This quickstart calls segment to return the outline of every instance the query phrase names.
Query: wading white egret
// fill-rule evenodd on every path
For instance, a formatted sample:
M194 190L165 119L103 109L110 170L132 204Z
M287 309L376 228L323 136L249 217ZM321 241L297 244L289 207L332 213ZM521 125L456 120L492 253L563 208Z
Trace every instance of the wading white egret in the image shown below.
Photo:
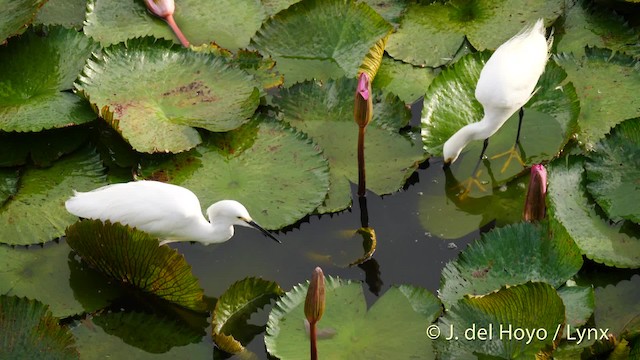
M252 220L246 208L235 200L223 200L215 203L206 210L209 221L203 216L199 200L193 192L180 186L154 181L133 181L133 182L114 184L102 187L89 192L76 192L65 204L67 211L79 217L120 223L134 227L161 239L160 245L172 242L195 241L206 245L224 242L230 239L234 234L234 225L253 227L275 241L280 241Z
M520 108L520 115L516 143L512 150L498 156L511 154L503 171L514 156L522 163L521 159L515 148L519 142L520 128L524 114L522 108L533 95L535 87L545 68L550 52L553 37L546 38L543 19L539 19L534 25L526 28L501 45L492 55L482 69L475 91L475 96L484 109L484 117L478 122L468 124L459 130L445 142L443 149L444 163L448 165L454 162L468 143L474 140L485 140L479 162L483 157L490 137ZM478 166L476 165L475 174Z

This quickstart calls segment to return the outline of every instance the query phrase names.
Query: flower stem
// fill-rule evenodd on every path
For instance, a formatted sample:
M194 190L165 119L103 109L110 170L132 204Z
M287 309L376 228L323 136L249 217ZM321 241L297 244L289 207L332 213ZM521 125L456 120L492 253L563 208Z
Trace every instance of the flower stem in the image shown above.
M310 352L311 354L310 359L312 360L316 360L318 359L317 348L317 341L316 322L309 323L310 327Z
M190 45L190 43L186 38L174 20L173 16L172 15L168 15L165 19L166 21L173 31L178 38L183 47L188 48Z
M360 126L358 134L358 146L357 150L358 164L358 196L363 198L366 194L366 178L365 163L364 148L365 132L366 126Z

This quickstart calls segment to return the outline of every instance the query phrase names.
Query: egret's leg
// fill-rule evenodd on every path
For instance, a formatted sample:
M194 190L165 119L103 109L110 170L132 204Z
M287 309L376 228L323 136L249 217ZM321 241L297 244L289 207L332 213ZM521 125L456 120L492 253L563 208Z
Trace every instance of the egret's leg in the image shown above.
M515 145L519 144L519 140L521 131L521 127L523 119L524 113L524 109L522 106L519 111L519 119L517 133Z
M483 147L481 153L473 170L470 177L466 180L458 184L457 188L460 188L462 191L457 196L462 200L468 196L474 186L474 185L483 192L487 191L486 190L485 186L480 182L479 178L482 172L479 168L482 161L483 161L485 153L489 143L489 138L484 140Z
M520 154L517 149L520 144L519 137L520 139L522 120L523 122L524 110L522 106L519 111L519 119L516 140L513 147L509 150L505 152L495 155L491 158L492 160L508 155L508 157L506 161L501 169L501 173L505 172L510 164L511 160L515 158L524 168L524 163Z

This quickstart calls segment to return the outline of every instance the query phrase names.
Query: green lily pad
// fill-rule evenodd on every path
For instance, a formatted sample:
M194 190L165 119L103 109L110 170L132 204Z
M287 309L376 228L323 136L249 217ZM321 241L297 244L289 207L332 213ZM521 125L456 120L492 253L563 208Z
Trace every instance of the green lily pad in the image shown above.
M247 322L253 313L270 303L271 300L285 293L275 282L268 281L257 278L247 278L231 285L220 297L216 303L212 318L212 335L213 339L220 349L229 353L238 353L244 351L243 343L245 343L259 333L263 332L263 327L247 325ZM257 328L257 332L251 332L252 328Z
M86 148L57 160L50 168L42 169L29 166L24 169L21 175L17 192L0 209L0 242L11 245L24 245L44 243L63 235L66 227L76 221L77 217L67 212L64 207L64 201L72 194L72 190L85 191L101 186L106 185L103 167L98 155L90 149Z
M137 38L105 49L89 61L75 87L83 93L100 112L101 116L111 123L136 150L143 152L178 152L191 149L201 142L200 134L192 127L204 128L211 131L226 131L234 129L247 122L257 107L259 100L259 92L253 79L244 71L228 66L225 60L210 54L199 54L174 45L170 42L151 38Z
M637 225L627 221L611 224L594 202L588 196L584 182L584 158L574 156L564 159L559 159L553 162L547 167L549 175L548 200L548 217L555 232L565 231L574 240L585 256L597 262L612 266L623 268L640 268L640 230Z
M277 63L277 69L285 75L285 80L288 84L313 79L326 79L344 76L355 77L357 70L365 56L376 42L393 30L388 23L365 3L341 0L310 0L295 4L277 14L265 22L252 41L253 46L262 52L270 54Z
M316 82L307 82L296 85L281 92L280 96L272 100L282 111L282 120L310 136L322 149L330 164L331 184L325 205L317 211L324 212L338 211L348 207L351 202L350 182L358 183L356 151L358 126L353 119L353 98L357 83L356 79L341 78L335 81L329 81L323 84ZM367 177L367 188L377 194L390 194L403 186L406 180L426 157L421 147L409 138L399 134L398 130L408 124L410 114L403 102L394 96L383 96L379 90L373 90L373 119L366 129L365 146L365 153Z
M610 285L600 288L596 288L595 293L596 307L594 316L596 328L607 329L609 333L619 337L623 334L640 330L640 275L635 275L631 279L621 281L614 285Z
M592 315L596 305L594 291L593 287L571 286L562 286L557 290L558 294L562 299L566 309L566 324L571 327L572 332L575 332L577 328L585 325ZM563 335L566 336L567 330L563 331Z
M195 0L182 0L175 2L174 19L191 44L196 45L206 44L213 42L225 48L233 50L247 47L251 38L262 23L265 17L264 9L258 0L225 0L206 2ZM129 39L151 35L157 38L169 39L178 44L177 38L166 23L148 12L143 1L128 1L122 2L89 0L84 32L97 40L105 46L125 41Z
M445 4L437 2L425 6L416 4L409 6L397 32L390 37L387 49L392 57L415 65L436 67L449 63L462 45L465 34L475 49L482 50L496 48L521 30L524 24L532 24L539 18L554 20L563 13L564 1L558 0L553 1L537 0L529 2L525 8L520 1L514 0L497 1L487 0L476 1L451 1Z
M583 264L580 250L570 238L551 233L548 225L523 222L494 230L483 235L481 241L470 244L460 255L458 259L447 264L443 270L439 295L446 307L450 308L465 295L482 295L507 286L522 284L531 281L539 281L547 283L557 288L578 272Z
M73 335L65 328L60 326L57 319L52 316L46 305L38 301L12 296L0 295L0 354L7 359L39 359L43 358L52 359L79 359L79 355L76 349Z
M82 29L87 6L87 0L48 0L40 10L35 19L34 23L48 25L61 25L69 28Z
M196 329L174 320L160 317L154 314L147 313L118 311L119 312L105 312L92 318L93 323L101 328L108 334L119 337L126 343L150 353L157 354L165 353L174 347L179 347L200 342L204 334L204 329Z
M604 209L610 218L615 221L626 219L640 224L640 186L637 185L640 178L640 118L623 122L613 129L609 136L596 144L594 151L589 154L589 158L585 164L587 185L587 189L599 206Z
M630 55L640 55L640 49L637 45L640 41L639 37L621 16L605 8L585 0L567 2L568 6L565 10L561 33L557 34L556 48L558 52L572 53L577 57L585 56L585 46L607 48L619 52L624 52Z
M266 229L277 229L296 222L320 206L326 196L329 186L328 164L314 144L305 136L288 127L267 117L257 117L251 122L236 130L226 133L210 134L201 145L192 151L168 157L160 157L143 159L140 166L140 175L145 178L159 180L183 186L193 191L198 197L204 209L216 201L224 199L235 199L245 205L254 219Z
M487 295L475 297L466 297L454 305L438 322L442 336L435 342L436 350L442 359L474 359L478 356L487 355L492 357L513 359L518 358L529 359L545 348L551 346L555 338L560 336L559 331L565 320L565 309L562 301L553 286L540 282L530 282L525 284L505 288ZM530 338L525 331L534 335ZM449 341L444 339L453 336Z
M367 310L361 284L328 277L325 281L326 307L323 317L317 324L319 332L323 331L334 335L319 339L317 344L319 358L336 359L364 358L369 359L411 358L422 359L434 359L430 341L424 334L426 327L437 318L441 311L440 303L432 294L423 289L405 285L392 287ZM281 359L301 359L309 357L309 339L305 329L304 303L309 282L296 286L277 301L269 316L265 338L268 353Z
M0 274L0 293L27 297L47 303L54 316L61 317L68 317L83 313L96 311L108 305L110 301L119 295L117 291L104 282L94 273L87 271L80 273L75 260L68 257L71 250L67 244L63 242L59 244L51 244L41 249L0 247L0 264L3 270ZM82 291L72 291L76 289Z
M419 199L419 214L420 223L426 231L442 239L458 239L490 223L498 227L519 222L523 219L523 211L529 179L529 175L517 178L502 186L487 184L488 191L477 197L469 196L462 199L458 196L459 191L458 180L453 177L450 171L437 171L431 173L430 177L420 181L425 181L440 185L429 187Z
M613 126L627 119L639 117L640 99L635 94L640 93L640 66L632 57L606 49L587 47L585 50L586 56L579 59L571 55L565 54L558 55L554 58L566 71L568 75L567 80L573 83L580 100L581 108L578 123L579 128L578 139L587 150L592 150L596 142L607 134Z
M3 10L0 16L0 44L4 43L9 37L20 34L25 31L27 27L33 20L38 10L47 0L0 0L0 6Z
M403 101L407 104L412 104L425 94L427 89L435 77L435 73L433 69L415 67L411 65L396 61L386 55L382 60L382 63L377 75L374 80L372 87L381 89L385 93L391 93L395 94Z
M16 194L18 189L19 171L15 169L0 168L0 207L12 196Z
M113 224L109 222L103 223L97 220L84 220L74 224L65 230L69 245L88 264L105 275L119 282L125 286L129 286L188 309L196 311L202 311L207 309L203 299L204 294L185 259L174 250L166 246L158 246L158 240L145 233L117 223Z
M95 119L95 115L87 102L69 91L91 52L97 50L98 45L78 31L59 27L51 27L39 33L32 29L0 49L0 66L5 74L0 81L0 130L24 132L63 127L87 122Z
M576 123L579 112L578 100L573 86L566 83L566 73L555 63L549 62L538 83L539 90L535 93L525 107L520 139L521 153L526 166L547 161L557 156L576 130ZM442 153L442 146L457 130L470 123L480 121L483 116L483 107L475 98L474 92L480 73L490 54L483 52L465 56L452 67L444 70L434 79L425 96L422 118L422 136L427 151L436 156ZM491 183L495 186L500 185L522 172L524 168L516 161L511 161L508 167L504 168L506 157L491 158L514 147L518 121L517 111L490 139L486 153L487 157L479 169L482 173L478 178L482 183ZM459 159L451 167L453 174L471 175L479 157L482 147L482 141L475 141L468 145ZM493 165L499 168L492 169Z
M399 24L400 21L407 8L407 3L403 0L363 0L381 16L390 23L395 25Z

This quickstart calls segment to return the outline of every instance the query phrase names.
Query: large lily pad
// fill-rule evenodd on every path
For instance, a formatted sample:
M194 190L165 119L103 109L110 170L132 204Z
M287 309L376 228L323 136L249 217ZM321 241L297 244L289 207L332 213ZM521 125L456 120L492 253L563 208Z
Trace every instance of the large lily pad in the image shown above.
M632 120L625 121L612 130L609 136L597 143L593 152L589 154L589 159L585 164L587 184L587 189L599 206L604 209L610 218L615 221L626 219L640 224L640 186L637 185L640 178L640 118Z
M211 131L229 131L248 121L259 104L259 92L253 79L244 71L228 66L225 60L214 55L191 52L169 42L150 38L137 38L105 49L89 61L76 85L77 89L84 93L107 121L137 150L143 152L178 152L191 149L201 142L200 134L192 127L204 128Z
M220 297L216 303L212 318L212 336L219 348L229 353L238 353L245 350L243 344L255 335L264 331L264 327L246 324L252 314L268 304L274 299L285 292L274 282L264 280L256 278L247 278L231 285Z
M174 19L192 45L199 45L214 42L223 47L234 50L246 47L265 17L264 9L258 0L222 0L214 1L182 0L175 2ZM86 34L96 39L105 46L121 42L133 38L151 35L157 38L170 39L177 43L177 39L166 23L150 14L146 8L143 1L105 1L89 0L87 18L84 29Z
M326 308L323 317L317 324L319 331L330 334L318 340L318 353L320 358L335 359L350 359L354 358L381 359L397 358L434 359L430 341L424 334L426 328L441 312L440 303L432 294L423 289L405 285L392 287L367 311L362 289L360 284L327 277L325 282ZM265 340L267 351L272 355L284 360L289 359L301 359L309 357L309 339L305 329L304 303L309 283L296 286L279 300L270 313Z
M0 295L0 355L6 359L79 359L79 355L75 347L75 342L72 334L65 328L60 326L57 319L52 316L47 307L41 302L13 296Z
M97 49L98 45L78 31L59 27L44 28L42 33L31 30L11 42L6 46L0 47L0 66L4 74L0 80L0 130L24 132L63 127L87 122L96 118L87 102L69 91L73 86L73 82L80 72L91 52Z
M307 137L280 123L265 117L258 117L239 129L223 134L210 134L201 145L192 151L169 157L143 159L140 168L142 177L165 181L189 188L198 196L204 209L214 202L223 199L234 199L244 204L257 222L269 229L277 229L294 223L321 205L327 193L329 186L328 164L319 151Z
M25 31L27 27L33 20L38 10L47 0L0 0L0 7L3 10L0 16L0 44L4 43L7 38L21 33Z
M282 111L282 119L314 139L323 150L330 163L331 179L331 187L325 204L319 211L324 212L337 211L347 208L351 202L350 182L358 183L356 151L358 126L353 119L353 98L357 80L342 78L324 83L308 82L296 85L282 92L280 97L272 99ZM403 186L406 180L426 157L420 146L415 142L397 132L408 123L410 115L403 103L393 96L384 96L378 91L374 91L373 119L366 129L365 152L368 189L380 195L396 191Z
M103 223L97 220L83 220L67 228L66 234L68 243L80 256L88 264L105 275L119 282L125 286L129 286L191 310L202 311L206 309L206 305L203 299L204 294L185 259L174 250L166 246L158 246L158 240L145 233L117 223L113 224L109 222Z
M87 4L87 0L48 0L40 10L38 13L34 22L37 24L52 25L60 25L71 28L81 29L84 23Z
M21 175L17 193L10 198L0 209L0 241L5 244L16 245L27 245L47 242L62 235L66 227L74 222L78 218L64 210L64 201L72 194L72 190L87 191L100 186L106 185L103 167L98 155L91 149L85 148L73 154L64 157L54 163L51 167L43 169L32 167L25 168Z
M557 290L559 295L562 299L566 309L566 324L570 326L570 332L568 327L562 334L566 337L568 332L570 333L575 332L578 327L585 325L591 317L594 311L595 305L595 296L593 287L573 286L562 286Z
M609 132L611 128L624 120L640 116L640 98L634 95L640 92L640 66L632 57L606 49L587 47L585 51L586 55L581 59L569 54L558 55L555 59L566 71L568 75L567 79L574 84L581 104L580 116L578 122L579 128L578 139L588 150L592 150L595 143Z
M525 23L532 25L539 17L554 21L562 12L565 1L557 0L552 1L540 0L530 1L525 8L520 1L514 0L499 1L485 0L476 1L452 1L445 4L435 2L427 6L415 4L409 6L397 32L390 37L387 49L392 57L415 65L436 67L450 62L457 50L462 46L466 34L473 47L479 50L494 49L520 31Z
M435 76L434 70L427 68L414 67L414 66L397 61L387 56L382 58L382 63L377 75L374 80L373 87L382 89L384 93L392 93L396 95L407 104L412 104L423 96Z
M550 348L554 340L560 336L560 331L565 319L565 309L562 301L553 286L540 282L530 282L525 284L506 288L484 296L474 297L466 297L458 302L437 322L442 335L436 343L436 350L442 359L475 359L483 354L499 358L513 359L517 358L530 359L546 347ZM533 335L530 339L524 332L528 330Z
M580 248L583 254L594 261L622 268L640 268L640 228L636 225L627 221L611 224L598 207L588 196L584 181L584 157L574 157L556 160L548 168L549 177L548 200L549 218L557 233L565 230L573 239Z
M580 250L572 240L562 234L552 234L547 224L518 223L491 231L483 235L481 241L469 245L456 260L447 264L442 273L440 298L448 309L466 295L482 295L507 286L517 285L531 281L545 282L557 288L578 272L583 263Z
M525 106L520 142L524 162L528 165L547 161L557 156L576 130L576 125L579 109L576 93L572 85L566 83L566 73L555 63L549 62L538 83L539 89ZM453 66L440 73L432 83L425 96L422 118L422 136L427 151L434 155L442 154L441 146L458 130L469 123L480 121L483 116L483 107L475 98L475 89L480 73L490 54L483 52L465 56ZM482 182L490 183L494 186L501 185L524 170L517 161L512 161L507 168L503 168L507 157L491 158L514 147L518 122L517 111L491 138L486 153L488 158L479 169L483 174L477 178ZM471 175L479 157L482 147L482 141L475 141L468 145L458 161L451 167L453 174ZM492 170L492 165L498 168Z
M304 80L337 78L344 75L355 77L357 70L365 56L376 42L392 30L391 26L365 3L351 0L309 0L295 4L266 21L252 40L253 45L260 50L271 55L276 61L278 70L285 74L285 81L290 84Z
M612 334L618 337L625 334L636 333L640 330L640 275L635 275L631 279L621 281L616 284L612 284L601 288L596 288L595 295L596 303L595 316L595 325L601 329L608 329L608 333Z

